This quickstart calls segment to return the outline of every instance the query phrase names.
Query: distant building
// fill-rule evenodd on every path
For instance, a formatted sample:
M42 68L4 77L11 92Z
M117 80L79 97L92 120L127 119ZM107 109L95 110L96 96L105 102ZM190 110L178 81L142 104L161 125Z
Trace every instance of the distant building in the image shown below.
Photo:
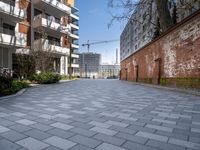
M99 73L99 78L118 78L119 77L120 65L118 64L111 65L107 64L103 64L100 66Z
M91 53L81 53L79 57L80 74L80 77L85 78L98 78L98 75L101 62L101 56L100 54L89 52Z
M131 19L129 20L120 37L120 61L122 61L132 54L137 51L145 45L150 42L151 42L154 37L155 29L155 24L157 24L158 20L158 14L155 2L153 0L153 5L152 3L151 7L147 7L139 6L137 7L132 15ZM174 8L175 4L176 5L177 13L177 22L179 22L196 11L200 8L200 1L198 0L169 0L168 7L172 16ZM146 17L149 13L151 17L151 21L147 18ZM150 0L145 0L147 6L148 6ZM133 20L138 20L136 21L131 21Z

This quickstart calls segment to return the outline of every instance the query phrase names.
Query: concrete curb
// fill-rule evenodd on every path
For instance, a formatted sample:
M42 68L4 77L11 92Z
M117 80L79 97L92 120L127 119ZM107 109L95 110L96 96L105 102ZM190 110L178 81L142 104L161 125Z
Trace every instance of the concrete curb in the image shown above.
M48 86L48 84L44 85L46 84L32 84L31 86L31 83L29 88L25 88L21 90L14 94L6 96L0 97L0 100L2 100L15 97L19 96L26 92L28 89L33 88L37 88L41 87ZM49 85L53 85L62 84L74 81L77 81L75 80L62 80L64 81L53 84L49 84Z
M15 97L19 96L26 92L28 88L25 88L21 90L14 94L6 96L0 97L0 100L2 100Z
M189 94L197 96L200 96L200 90L198 91L190 89L184 89L172 87L163 86L157 85L147 84L143 83L129 82L135 84L135 85L139 85L153 88L157 88L158 89L171 91L176 92L182 93ZM124 82L128 82L130 81L126 81Z

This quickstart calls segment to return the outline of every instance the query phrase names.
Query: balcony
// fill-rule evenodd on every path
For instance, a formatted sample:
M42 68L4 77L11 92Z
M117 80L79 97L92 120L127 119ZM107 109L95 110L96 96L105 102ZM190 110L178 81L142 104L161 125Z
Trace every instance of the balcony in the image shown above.
M78 25L74 23L70 23L71 28L76 29L74 30L79 30L79 26Z
M57 16L61 16L66 15L66 13L70 14L71 12L71 8L64 4L60 2L58 1L60 0L33 0L33 4L38 8L42 10L46 9L45 10L45 12L49 12L48 13L50 12L50 14L53 14Z
M74 58L78 59L79 57L79 55L77 54L71 54L71 57Z
M71 17L76 20L79 20L79 16L75 14L70 14L70 18Z
M34 17L33 26L33 28L37 28L41 29L41 27L43 27L47 33L51 35L55 35L60 36L61 34L65 34L68 35L71 29L70 25L65 26L60 24L60 22L56 21L53 16L47 16L43 14L41 14L39 15Z
M5 0L0 0L0 16L4 18L8 18L9 16L9 20L11 20L15 22L18 22L24 20L26 17L26 10L24 9L22 9L15 7L15 3L11 2L13 1Z
M79 39L79 34L75 32L71 32L73 33L70 33L70 37L77 40Z
M71 64L71 67L74 68L79 68L79 64Z
M0 44L5 47L9 47L11 46L18 47L22 47L20 48L26 47L27 43L27 35L22 33L17 32L2 28L0 28Z
M62 47L61 48L60 43L44 39L37 39L39 40L35 40L34 43L34 49L38 50L42 50L56 54L65 55L69 55L70 50L68 48Z
M79 49L79 45L77 44L72 44L72 46L71 44L72 48L77 49Z

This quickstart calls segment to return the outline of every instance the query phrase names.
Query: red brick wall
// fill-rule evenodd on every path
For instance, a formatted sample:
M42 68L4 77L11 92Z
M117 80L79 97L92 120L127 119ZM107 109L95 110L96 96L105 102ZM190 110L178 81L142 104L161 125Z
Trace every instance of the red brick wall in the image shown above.
M138 80L142 82L153 83L160 83L164 85L186 86L195 87L200 87L200 11L195 14L187 18L178 24L169 31L157 39L148 44L121 62L121 79L124 80L129 79L127 80L136 81L136 66L138 66Z

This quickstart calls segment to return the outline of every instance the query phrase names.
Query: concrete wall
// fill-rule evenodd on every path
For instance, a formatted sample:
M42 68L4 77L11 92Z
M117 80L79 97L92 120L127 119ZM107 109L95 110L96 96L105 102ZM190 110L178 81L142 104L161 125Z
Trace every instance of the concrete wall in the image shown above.
M189 17L185 19L174 27L169 31L157 39L148 44L133 54L123 61L121 63L121 79L124 80L137 81L164 85L168 85L189 87L193 87L200 88L200 10L198 12Z

